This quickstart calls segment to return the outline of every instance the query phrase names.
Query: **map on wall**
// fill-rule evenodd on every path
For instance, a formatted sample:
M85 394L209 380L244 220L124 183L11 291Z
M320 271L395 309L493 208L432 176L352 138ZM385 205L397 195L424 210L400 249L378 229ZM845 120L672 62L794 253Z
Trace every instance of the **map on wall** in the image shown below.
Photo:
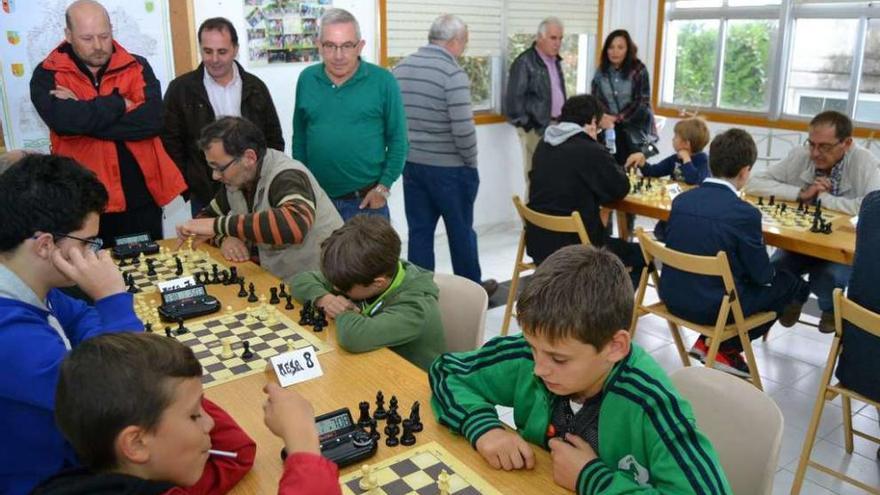
M42 151L49 151L48 129L31 104L29 82L35 67L64 39L65 11L72 0L3 0L0 21L6 38L0 41L0 115L7 149L20 148ZM110 14L115 39L130 52L147 58L156 76L165 88L173 73L167 0L100 0Z
M331 0L300 1L296 0L244 0L244 15L247 25L247 43L249 64L260 65L284 63L313 62L318 61L317 36L318 21L326 9L331 6Z

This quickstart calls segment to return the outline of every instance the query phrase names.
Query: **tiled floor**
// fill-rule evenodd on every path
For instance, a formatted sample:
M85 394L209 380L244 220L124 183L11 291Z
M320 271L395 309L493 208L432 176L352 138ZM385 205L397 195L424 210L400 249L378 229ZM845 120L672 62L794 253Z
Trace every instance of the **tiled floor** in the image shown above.
M766 390L782 410L785 420L783 440L773 494L789 494L817 390L831 341L830 336L821 334L813 327L799 323L789 330L777 325L770 333L767 342L755 341L753 345ZM825 408L813 454L817 460L845 471L848 475L872 486L880 486L880 464L875 457L878 445L855 437L855 454L847 455L843 447L842 412L839 399ZM518 225L500 225L479 234L479 247L484 278L494 278L501 282L510 279L519 236ZM662 320L652 317L643 317L635 341L645 348L668 372L682 367L667 327ZM868 493L810 468L801 494L861 494ZM876 409L855 403L854 425L871 434L880 435ZM445 237L438 237L436 244L437 272L452 273ZM499 307L488 311L486 340L499 334L504 307ZM684 331L690 344L695 338L696 333ZM510 411L502 411L502 418L511 423ZM816 318L804 315L802 319L815 323ZM513 322L511 333L519 331Z

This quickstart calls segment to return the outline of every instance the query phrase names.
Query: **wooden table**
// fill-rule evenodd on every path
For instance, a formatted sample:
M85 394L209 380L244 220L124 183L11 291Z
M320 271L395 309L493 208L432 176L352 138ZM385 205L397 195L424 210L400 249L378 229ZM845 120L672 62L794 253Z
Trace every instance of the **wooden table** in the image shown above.
M852 264L855 250L855 229L849 221L851 216L838 212L834 212L840 216L832 223L833 233L829 235L789 228L762 225L765 242L775 247L843 264ZM640 215L661 220L667 220L671 209L671 200L667 199L650 201L630 195L622 200L606 206L622 212ZM618 229L621 238L628 238L628 229L624 215L617 215ZM786 201L791 207L796 205ZM747 199L755 200L755 198L747 197Z
M292 386L310 400L318 414L344 407L350 408L356 421L358 414L358 402L368 400L373 408L377 390L382 390L387 400L395 394L400 402L400 413L406 417L414 400L420 401L424 430L418 434L415 447L386 447L383 434L377 454L366 462L373 464L434 440L504 494L557 494L570 493L553 483L549 454L535 445L536 465L535 470L507 472L492 469L463 437L454 434L436 422L430 407L430 390L426 373L388 349L355 355L340 349L335 341L335 328L332 322L322 333L312 333L337 349L319 356L324 373L322 377ZM253 469L230 493L236 494L276 494L282 468L279 452L284 444L264 426L262 406L264 399L262 388L274 375L268 373L252 375L206 389L205 395L225 409L257 443L257 455ZM255 284L259 295L280 281L253 263L238 263L238 273ZM248 302L237 297L238 286L210 285L208 292L236 310L244 308ZM277 307L296 322L300 305L290 311L283 311L283 304ZM215 248L205 247L217 260L223 258ZM340 470L342 474L358 469L359 465ZM141 296L153 300L158 295ZM165 245L175 245L164 240Z

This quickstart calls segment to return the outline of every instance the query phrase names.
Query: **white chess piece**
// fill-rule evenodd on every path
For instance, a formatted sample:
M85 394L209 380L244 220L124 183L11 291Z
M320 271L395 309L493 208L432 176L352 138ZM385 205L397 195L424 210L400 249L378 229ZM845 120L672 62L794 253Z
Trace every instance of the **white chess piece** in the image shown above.
M359 482L359 488L362 490L374 490L378 485L375 476L373 472L373 467L368 464L364 464L361 468L361 474L362 476Z
M228 337L222 340L222 350L220 356L223 359L232 359L235 355L232 349L232 339Z
M440 495L449 495L450 486L449 475L445 469L442 469L438 476L437 482Z

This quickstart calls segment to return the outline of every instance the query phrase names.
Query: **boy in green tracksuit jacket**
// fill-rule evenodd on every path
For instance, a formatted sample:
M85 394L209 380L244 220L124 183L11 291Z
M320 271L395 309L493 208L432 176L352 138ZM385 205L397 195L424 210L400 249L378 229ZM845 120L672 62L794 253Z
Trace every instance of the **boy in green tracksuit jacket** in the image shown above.
M294 297L300 301L310 301L325 311L326 315L336 320L336 335L339 345L350 352L367 352L383 347L389 347L409 361L425 370L438 355L446 350L438 300L439 289L434 282L432 273L400 259L401 241L386 219L376 216L358 215L331 234L321 245L321 272L305 272L293 278L291 291Z
M470 442L493 467L508 470L534 467L534 453L527 441L550 449L555 483L581 494L661 493L666 494L732 494L712 445L695 427L695 420L689 404L679 396L662 369L643 349L631 343L628 328L633 308L633 294L628 275L619 259L609 252L581 245L562 248L542 263L517 300L518 319L524 335L494 338L480 349L471 352L442 354L431 366L432 407L439 421L467 437ZM494 405L512 406L518 434L504 429Z

